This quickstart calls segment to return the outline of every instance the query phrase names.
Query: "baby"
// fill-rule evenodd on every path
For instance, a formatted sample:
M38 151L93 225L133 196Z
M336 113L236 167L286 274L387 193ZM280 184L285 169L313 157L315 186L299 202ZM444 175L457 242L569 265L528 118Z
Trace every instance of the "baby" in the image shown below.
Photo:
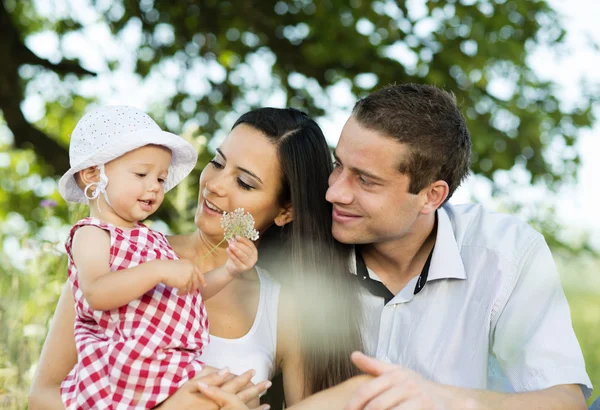
M179 259L163 234L150 229L140 222L152 215L162 203L165 193L174 187L190 173L197 161L197 154L192 146L179 136L164 131L144 112L128 106L110 106L88 113L78 122L71 136L70 149L71 169L59 180L59 192L66 201L89 204L90 216L74 224L66 243L69 260L68 277L74 295L76 315L74 332L79 361L61 385L61 394L66 408L151 408L161 403L202 369L201 353L208 340L208 321L203 300L217 293L235 277L253 267L257 259L257 250L252 241L246 238L237 238L234 246L229 245L229 259L225 265L203 274L194 262Z

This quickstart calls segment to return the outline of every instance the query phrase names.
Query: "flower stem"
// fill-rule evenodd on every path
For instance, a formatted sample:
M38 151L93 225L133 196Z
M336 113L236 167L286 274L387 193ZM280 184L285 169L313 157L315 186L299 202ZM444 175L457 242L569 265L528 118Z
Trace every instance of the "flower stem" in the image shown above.
M196 264L198 264L203 260L209 255L215 251L226 239L227 238L223 238L221 241L214 246L204 255L198 260L197 260Z

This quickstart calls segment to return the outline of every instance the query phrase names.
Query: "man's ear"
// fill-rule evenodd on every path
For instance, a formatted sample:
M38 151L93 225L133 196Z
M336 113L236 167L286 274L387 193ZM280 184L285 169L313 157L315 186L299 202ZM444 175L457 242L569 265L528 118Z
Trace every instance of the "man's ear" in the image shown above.
M99 181L99 177L100 173L97 167L93 166L94 167L89 167L83 170L79 171L75 174L75 178L78 184L82 190L91 183L96 183Z
M449 187L446 181L438 180L425 187L421 192L423 200L421 211L421 213L426 214L430 214L436 211L445 201L448 196L449 192Z
M287 224L293 221L293 208L291 204L291 203L285 206L281 209L279 214L275 217L274 222L277 226L282 227Z

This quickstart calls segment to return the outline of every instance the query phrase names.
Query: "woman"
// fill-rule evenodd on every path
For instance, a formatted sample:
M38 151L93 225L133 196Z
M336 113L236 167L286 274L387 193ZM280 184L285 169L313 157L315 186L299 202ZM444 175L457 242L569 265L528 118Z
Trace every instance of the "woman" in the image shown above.
M359 326L360 304L355 282L347 279L346 250L331 237L331 207L325 200L328 177L332 169L331 155L322 132L316 123L298 110L263 108L245 114L237 121L200 178L198 207L195 218L197 230L191 234L169 237L170 244L181 258L197 261L222 239L221 213L241 207L254 216L256 228L261 234L258 266L230 284L222 292L205 302L210 321L211 341L202 358L207 365L219 368L227 366L236 374L255 368L254 382L270 379L278 372L283 372L286 402L291 405L308 395L344 381L357 373L349 360L350 352L361 349ZM73 339L73 306L71 293L67 288L62 295L38 365L30 397L30 409L61 408L59 384L77 360ZM185 403L201 409L194 400L202 401L193 381L185 385L163 404L164 408L182 408ZM227 257L224 246L201 261L202 270L207 271L223 264ZM277 281L283 285L281 298ZM276 281L261 268L267 268Z

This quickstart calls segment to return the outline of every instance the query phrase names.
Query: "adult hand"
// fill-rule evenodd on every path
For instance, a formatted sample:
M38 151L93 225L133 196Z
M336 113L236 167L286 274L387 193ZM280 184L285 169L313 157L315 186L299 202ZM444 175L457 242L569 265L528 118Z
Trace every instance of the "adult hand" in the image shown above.
M382 362L358 352L354 352L351 357L352 361L359 369L375 378L361 385L355 392L346 406L344 410L448 410L449 408L444 402L444 393L443 386L426 380L418 374L401 366Z
M254 371L247 371L241 375L229 380L220 387L213 385L209 385L202 380L197 383L197 387L200 392L219 406L220 409L227 410L267 410L271 407L268 405L264 405L251 409L245 404L258 398L260 394L268 389L271 385L271 381L266 381L253 385L249 385L250 380L254 374Z
M228 259L225 264L225 269L229 275L235 278L241 274L253 268L257 262L258 256L258 252L255 244L248 238L237 236L234 241L230 242L226 250L228 257Z
M207 366L194 378L188 381L182 386L171 396L157 407L161 410L188 410L218 410L219 406L210 399L201 394L198 390L198 381L207 385L214 386L221 386L229 380L233 380L238 377L230 374L227 368L217 371L217 369Z

